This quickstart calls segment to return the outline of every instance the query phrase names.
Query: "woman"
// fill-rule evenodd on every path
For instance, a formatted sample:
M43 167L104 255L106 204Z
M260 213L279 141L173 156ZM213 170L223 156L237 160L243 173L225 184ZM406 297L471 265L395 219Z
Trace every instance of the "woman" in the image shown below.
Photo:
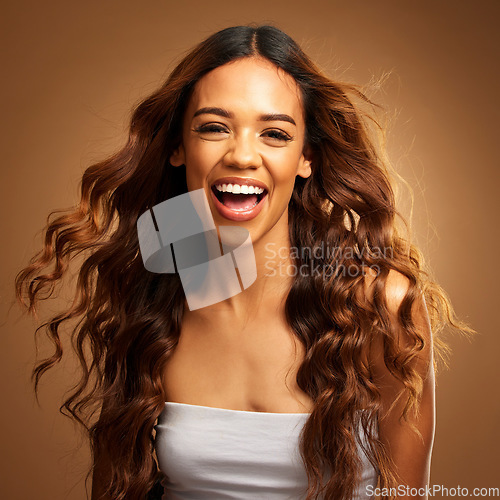
M144 499L162 473L165 498L366 498L378 487L423 488L428 484L434 429L434 370L437 357L443 357L447 347L436 335L447 324L470 333L470 329L456 318L444 291L424 273L420 252L398 231L393 191L384 157L370 133L370 122L361 108L372 103L355 86L333 82L321 73L290 37L272 26L240 26L222 30L201 43L178 64L163 86L134 109L127 145L115 155L89 168L83 176L81 201L75 210L47 224L45 248L16 278L17 297L34 312L40 293L61 280L71 258L82 252L86 258L81 267L73 307L46 323L56 352L34 368L35 391L41 375L63 357L58 326L68 319L82 317L72 336L82 367L81 381L63 407L88 429L93 457L93 499ZM195 191L204 195L216 228L236 226L249 231L256 265L256 280L237 294L204 307L190 308L180 275L145 271L137 230L138 218L164 201ZM40 272L54 260L57 268L49 275ZM398 499L409 493L398 489ZM385 499L395 492L381 491Z

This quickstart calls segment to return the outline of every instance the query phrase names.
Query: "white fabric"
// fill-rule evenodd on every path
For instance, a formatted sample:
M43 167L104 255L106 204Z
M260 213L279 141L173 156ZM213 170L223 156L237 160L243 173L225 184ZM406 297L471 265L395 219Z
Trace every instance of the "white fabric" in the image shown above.
M300 433L310 413L273 413L232 410L179 403L167 402L156 426L156 451L161 471L169 477L169 483L163 482L165 490L162 500L223 500L227 499L248 500L260 499L271 500L297 500L306 498L307 477L298 446ZM370 484L375 487L377 483L377 474L368 461L363 452L359 449L363 463L362 480L356 498L367 499L365 487Z

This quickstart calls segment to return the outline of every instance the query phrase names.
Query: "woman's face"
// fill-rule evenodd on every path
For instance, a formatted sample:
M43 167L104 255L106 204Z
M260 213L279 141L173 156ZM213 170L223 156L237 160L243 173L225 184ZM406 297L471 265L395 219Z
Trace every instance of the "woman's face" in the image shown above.
M171 164L175 166L185 165L188 191L204 188L216 225L241 225L248 229L254 242L277 224L288 226L288 204L291 197L296 176L308 177L311 173L310 160L304 150L305 122L300 90L292 77L265 59L252 57L237 60L212 70L197 82L185 113L183 124L182 143L170 158Z

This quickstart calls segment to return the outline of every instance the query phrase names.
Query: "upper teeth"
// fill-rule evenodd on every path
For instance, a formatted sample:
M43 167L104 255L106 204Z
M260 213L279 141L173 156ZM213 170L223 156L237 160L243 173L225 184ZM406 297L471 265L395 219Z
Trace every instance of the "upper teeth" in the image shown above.
M243 185L233 184L221 184L215 186L217 190L223 192L227 192L235 194L260 194L264 192L265 189L254 186Z

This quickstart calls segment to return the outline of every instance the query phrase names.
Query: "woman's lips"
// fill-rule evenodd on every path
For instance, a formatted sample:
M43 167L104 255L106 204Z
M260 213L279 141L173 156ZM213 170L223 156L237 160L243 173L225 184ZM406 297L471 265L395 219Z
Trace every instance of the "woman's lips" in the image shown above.
M258 203L253 207L247 210L233 210L221 203L213 191L213 189L210 189L211 195L217 210L221 216L229 220L236 221L245 221L250 220L254 218L259 214L263 207L263 206L267 199L267 192L265 192Z

